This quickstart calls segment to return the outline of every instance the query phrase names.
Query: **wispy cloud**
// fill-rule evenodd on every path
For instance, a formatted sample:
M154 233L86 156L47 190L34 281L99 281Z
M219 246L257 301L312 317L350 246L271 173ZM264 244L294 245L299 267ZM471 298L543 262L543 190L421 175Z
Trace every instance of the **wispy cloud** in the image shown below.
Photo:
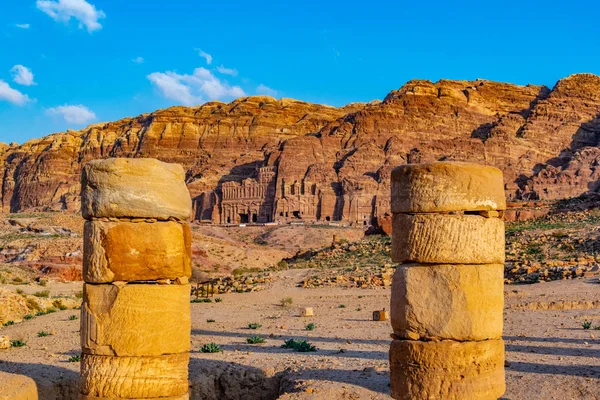
M277 96L278 92L278 91L267 86L263 84L261 84L257 87L256 92L256 93L262 95L266 95L274 97Z
M136 63L137 64L141 64L145 62L143 61L145 61L143 57L139 56L137 57L133 59L132 58L132 62Z
M9 84L2 80L0 80L0 100L3 100L19 106L23 105L32 100L28 96L15 89L11 88Z
M238 71L235 69L233 69L227 68L222 65L221 65L217 67L217 71L222 74L234 76L234 77L238 75Z
M28 24L15 24L16 27L23 29L28 29L30 28L30 24L26 23Z
M18 84L26 86L38 85L34 81L34 75L30 69L22 65L15 65L10 71L13 77L13 81Z
M212 56L209 54L198 48L194 49L198 52L199 56L204 58L207 64L210 65L212 62Z
M84 0L37 0L36 4L37 8L44 12L56 21L68 23L71 18L76 19L79 23L80 30L85 26L88 32L92 32L101 29L102 25L98 21L107 15L101 10L97 10L95 6Z
M147 76L151 83L157 87L166 98L176 101L184 105L194 105L202 103L208 100L219 100L235 98L245 96L244 91L238 86L232 86L216 77L207 69L201 67L195 69L191 75L187 74L179 74L170 71L164 72L156 72L152 73Z
M90 110L86 107L82 105L64 105L47 109L45 114L52 116L61 116L67 123L78 124L83 124L90 121L94 120L96 117L95 113Z

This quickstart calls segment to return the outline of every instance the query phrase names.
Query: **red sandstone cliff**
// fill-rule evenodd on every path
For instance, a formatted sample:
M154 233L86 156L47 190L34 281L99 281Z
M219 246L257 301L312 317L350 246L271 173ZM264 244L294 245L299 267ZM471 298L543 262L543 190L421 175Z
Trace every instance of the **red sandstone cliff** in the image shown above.
M519 86L488 81L410 81L401 88L388 94L383 101L335 108L292 100L263 97L242 98L228 104L213 102L197 107L177 107L105 124L97 124L82 130L55 134L20 145L0 145L0 160L3 169L2 208L5 212L32 209L78 209L80 167L88 160L103 157L153 157L183 164L187 171L187 183L195 200L196 218L216 222L257 222L300 218L306 220L341 220L368 225L373 217L385 214L389 208L389 175L392 168L403 163L439 160L468 160L497 166L504 171L507 196L512 199L559 199L597 190L600 185L600 146L600 76L580 74L560 80L552 90L538 86Z

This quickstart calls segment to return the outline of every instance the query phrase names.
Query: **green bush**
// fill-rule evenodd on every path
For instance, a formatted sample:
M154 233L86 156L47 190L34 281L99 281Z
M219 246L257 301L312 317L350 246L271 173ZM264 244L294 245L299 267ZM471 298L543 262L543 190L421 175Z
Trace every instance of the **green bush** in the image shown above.
M49 308L46 310L46 314L54 313L57 312L57 309L53 308Z
M37 334L38 337L45 337L50 335L50 333L46 331L39 331Z
M290 339L285 341L283 345L280 347L285 348L292 349L299 352L311 352L318 351L316 347L305 340L299 341L300 340Z
M587 329L586 330L591 328L592 326L592 321L585 320L582 324L583 329Z
M217 322L213 319L207 319L206 322L208 323L212 323Z
M36 292L33 294L35 297L44 298L48 298L50 294L50 291L48 290L43 290L45 291L40 291Z
M248 337L247 339L247 343L250 344L260 344L265 342L265 339L262 337L257 335L257 336Z
M24 316L24 320L30 320L34 318L35 317L31 314L28 314Z
M21 347L26 346L26 342L18 339L16 340L12 340L10 343L12 348L13 347Z
M69 308L63 304L62 300L58 299L54 300L53 303L52 303L54 307L60 310L66 310Z
M262 325L258 323L250 323L249 325L248 323L248 328L251 329L257 329L262 327Z
M337 307L340 308L344 308L347 307L343 304L341 304Z
M70 362L80 362L81 360L81 356L79 355L74 355L70 357L67 361Z
M214 343L209 343L204 345L203 345L201 349L199 350L203 353L215 353L222 352L222 350L219 345L218 345Z
M315 324L311 322L312 323L307 324L305 327L306 330L311 331L315 329L316 327L316 325Z
M11 320L10 320L6 322L5 321L4 326L11 326L15 324L15 322Z
M219 303L223 301L222 298L216 298L213 300L217 303Z
M70 315L68 319L71 320L76 320L78 319L77 315Z
M197 299L193 299L192 298L191 303L212 303L212 299L208 298L199 298Z

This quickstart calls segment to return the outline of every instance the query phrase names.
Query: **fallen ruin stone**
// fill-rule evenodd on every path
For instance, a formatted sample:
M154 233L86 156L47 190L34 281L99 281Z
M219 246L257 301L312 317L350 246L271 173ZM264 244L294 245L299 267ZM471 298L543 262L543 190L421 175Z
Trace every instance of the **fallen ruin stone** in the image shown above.
M409 164L393 170L391 177L391 209L393 213L415 213L486 210L505 210L506 206L502 172L497 168L470 163L456 162L436 162L428 164Z
M403 338L415 337L442 339L450 339L460 341L474 341L490 339L500 339L502 335L504 298L503 285L503 274L504 268L503 264L481 265L433 265L405 264L398 266L393 279L391 302L391 322L394 333Z
M105 217L152 218L163 220L171 219L186 220L191 216L191 199L185 183L185 174L183 168L177 164L170 164L148 158L140 159L113 158L101 160L94 160L89 162L83 167L81 177L82 193L82 214L85 219Z
M504 353L504 344L502 340L493 340L466 342L447 341L435 342L429 342L405 340L394 340L390 347L391 394L394 399L419 400L442 399L447 400L484 399L495 400L502 396L505 390Z
M81 391L83 395L99 397L103 399L109 398L142 399L149 398L185 396L188 390L188 372L189 352L177 354L149 357L119 357L83 354L81 365Z
M122 356L152 356L188 352L190 348L190 335L191 323L189 294L192 288L188 285L129 284L125 285L106 284L100 285L85 284L81 323L81 338L83 352L88 354Z
M0 372L0 400L38 400L38 393L36 384L31 378L21 375L12 374L3 372Z
M395 242L392 248L392 258L394 262L451 263L464 264L505 263L505 246L504 225L503 221L497 218L487 218L477 215L421 214L393 214L393 231L400 233L394 237Z
M188 225L175 222L144 223L87 221L84 228L84 236L83 273L85 281L91 283L104 283L116 281L136 281L167 279L174 279L191 275L191 233Z

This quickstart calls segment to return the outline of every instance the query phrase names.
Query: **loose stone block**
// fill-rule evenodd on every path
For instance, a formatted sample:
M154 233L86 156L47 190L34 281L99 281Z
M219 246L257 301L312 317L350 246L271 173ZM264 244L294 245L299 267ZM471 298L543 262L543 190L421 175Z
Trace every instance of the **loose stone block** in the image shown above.
M104 283L116 281L135 281L169 279L174 279L191 276L191 233L188 225L175 222L164 222L146 223L86 221L84 228L83 276L85 281L89 283Z
M492 340L473 342L458 342L452 341L430 342L399 340L394 340L391 345L389 357L390 361L391 395L394 399L419 400L441 399L446 400L493 400L500 398L505 391L504 354L504 344L502 340Z
M305 317L310 317L314 315L313 312L313 308L309 307L307 307L302 310L302 316Z
M38 400L38 393L36 384L31 378L21 375L0 372L0 400Z
M408 264L398 266L393 278L391 300L391 323L395 334L402 338L423 338L450 339L459 341L497 339L502 338L504 297L503 286L504 264L482 265L429 265Z
M393 213L417 213L484 210L506 210L506 205L502 172L497 168L470 163L456 162L437 162L428 164L407 164L394 169L391 176L391 209Z
M9 336L0 336L0 350L10 349L11 347Z
M373 314L373 320L376 321L385 321L389 320L389 312L384 309L385 310L374 311Z
M477 215L421 214L393 214L393 229L392 258L394 262L445 263L469 264L504 263L505 257L505 244L504 225L503 221L497 218L487 218Z
M81 323L81 339L83 352L89 354L123 356L156 356L190 351L191 318L190 313L190 285L114 284L105 284L99 285L85 284Z
M81 393L86 396L103 398L145 399L184 396L188 393L188 371L189 353L151 357L119 357L83 354L81 365Z
M167 221L170 217L180 220L186 220L190 217L192 205L190 196L185 183L185 173L181 165L161 162L155 159L113 158L109 159L89 161L83 168L81 177L82 191L82 213L85 220L94 217L103 217L154 218Z

